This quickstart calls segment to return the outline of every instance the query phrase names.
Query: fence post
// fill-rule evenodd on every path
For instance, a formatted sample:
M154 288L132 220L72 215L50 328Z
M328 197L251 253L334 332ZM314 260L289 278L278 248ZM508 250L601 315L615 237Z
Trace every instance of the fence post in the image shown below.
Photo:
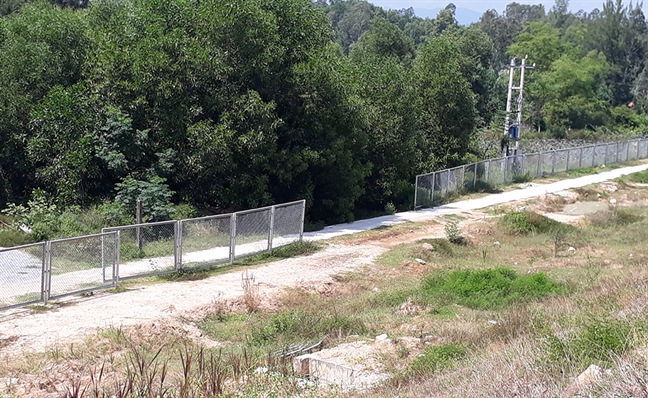
M490 182L491 167L492 163L490 158L488 161L488 169L486 183L489 184Z
M116 230L116 250L113 269L113 287L117 287L119 280L119 268L121 259L120 254L121 256L121 230Z
M550 174L554 174L555 172L555 164L556 156L556 152L555 149L552 153L552 173Z
M136 224L139 224L138 225L142 223L142 204L140 199L137 199L136 204ZM141 229L140 227L136 227L136 245L138 249L138 250L142 251Z
M511 159L507 156L503 158L504 162L503 179L503 184L506 184L507 182L507 174L509 159Z
M182 268L182 237L183 227L182 220L178 220L174 225L175 247L174 253L175 257L175 267L176 271L180 271Z
M270 221L269 226L268 245L268 249L271 253L273 249L273 240L274 228L274 224L275 206L272 206L270 210Z
M430 205L432 205L434 198L436 176L437 173L435 171L432 175L432 187L430 195Z
M540 177L541 175L541 169L543 162L543 157L542 152L538 152L538 159L537 168L536 177Z
M627 149L626 154L626 160L624 161L628 162L630 159L629 160L630 145L630 141L626 141L626 145Z
M478 167L478 162L477 162L473 164L474 166L473 187L472 185L473 190L477 189L476 188L477 177Z
M465 175L466 165L462 165L462 169L461 186L461 191L462 193L465 189Z
M303 200L302 209L301 221L300 230L299 241L303 241L304 228L305 216L306 205L306 201L305 199Z
M567 149L567 155L566 168L566 172L569 171L570 158L571 150L569 149Z
M419 177L417 174L415 181L415 185L414 204L414 210L418 209L417 208L418 200L418 191Z
M51 254L52 256L51 247L51 241L46 241L43 247L42 278L42 287L41 298L44 304L47 305L50 296L51 290Z
M579 169L583 168L582 167L582 162L583 150L583 146L580 147L579 158Z
M619 143L617 140L616 145L616 164L620 163L619 162Z
M592 163L591 167L593 168L595 165L596 159L595 161L597 149L597 144L594 144L593 146Z
M233 264L235 256L235 252L236 230L236 213L232 213L230 220L230 264Z

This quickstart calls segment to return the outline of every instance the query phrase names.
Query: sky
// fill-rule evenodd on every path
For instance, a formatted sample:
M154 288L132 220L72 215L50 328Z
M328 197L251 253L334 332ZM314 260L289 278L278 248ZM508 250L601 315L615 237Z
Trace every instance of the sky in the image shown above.
M453 3L459 8L465 8L482 13L488 9L495 9L500 13L505 10L506 5L514 1L514 0L373 0L367 0L373 4L388 9L399 9L412 7L416 10L417 8L424 9L429 9L444 8L448 3ZM588 12L595 8L602 9L603 0L570 0L570 9L575 12L582 9ZM539 0L535 1L521 0L515 0L516 2L523 4L544 4L546 12L550 10L554 3L554 0ZM643 12L648 14L648 1L644 1ZM624 4L629 4L630 0L624 0ZM638 2L635 0L633 4Z

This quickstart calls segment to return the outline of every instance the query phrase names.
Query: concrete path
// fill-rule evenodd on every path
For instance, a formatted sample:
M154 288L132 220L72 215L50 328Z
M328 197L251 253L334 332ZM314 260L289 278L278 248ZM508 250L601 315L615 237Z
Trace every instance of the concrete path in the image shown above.
M526 199L551 193L555 193L569 189L577 188L618 178L622 176L648 170L648 163L636 166L625 167L595 174L571 179L563 180L547 184L534 184L529 187L487 196L480 198L461 201L433 208L414 211L403 212L392 215L357 221L352 223L334 225L326 227L322 230L303 234L306 240L315 241L327 239L338 236L356 233L375 228L405 222L423 221L445 214L452 214L464 211L474 210L518 200Z

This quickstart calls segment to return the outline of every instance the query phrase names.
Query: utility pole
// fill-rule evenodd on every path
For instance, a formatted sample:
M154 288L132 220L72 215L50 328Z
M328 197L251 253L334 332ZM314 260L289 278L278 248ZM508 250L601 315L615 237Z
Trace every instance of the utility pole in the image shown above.
M503 156L516 156L520 155L519 147L519 143L522 119L522 110L524 83L525 70L535 68L535 63L531 66L527 66L527 55L521 61L521 65L517 66L516 58L512 58L510 66L510 72L504 129L505 136L509 136L509 140L515 140L515 146L511 154L508 143L504 149ZM514 85L515 70L520 69L520 79L518 87ZM511 124L511 113L516 113L517 115L515 124ZM518 96L514 101L513 97L513 91L518 90ZM517 105L515 110L511 109L514 102Z

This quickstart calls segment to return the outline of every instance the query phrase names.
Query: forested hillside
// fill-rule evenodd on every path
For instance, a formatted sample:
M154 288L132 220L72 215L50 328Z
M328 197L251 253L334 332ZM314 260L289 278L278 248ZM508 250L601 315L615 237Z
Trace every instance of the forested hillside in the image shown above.
M410 204L415 174L472 161L481 156L474 137L486 128L500 130L511 56L526 56L538 65L527 79L526 121L531 128L561 137L580 129L582 134L618 131L641 134L648 123L648 71L646 67L648 29L640 6L609 0L592 13L569 13L566 0L558 0L552 9L511 3L504 13L487 11L478 23L468 27L457 25L451 4L434 19L420 19L410 10L387 11L363 1L257 0L94 0L90 2L0 0L0 95L0 206L18 219L28 217L36 208L65 213L96 206L109 222L122 222L132 218L135 198L142 197L147 220L162 219L206 209L210 212L242 209L298 199L308 199L310 221L341 222L389 207Z

